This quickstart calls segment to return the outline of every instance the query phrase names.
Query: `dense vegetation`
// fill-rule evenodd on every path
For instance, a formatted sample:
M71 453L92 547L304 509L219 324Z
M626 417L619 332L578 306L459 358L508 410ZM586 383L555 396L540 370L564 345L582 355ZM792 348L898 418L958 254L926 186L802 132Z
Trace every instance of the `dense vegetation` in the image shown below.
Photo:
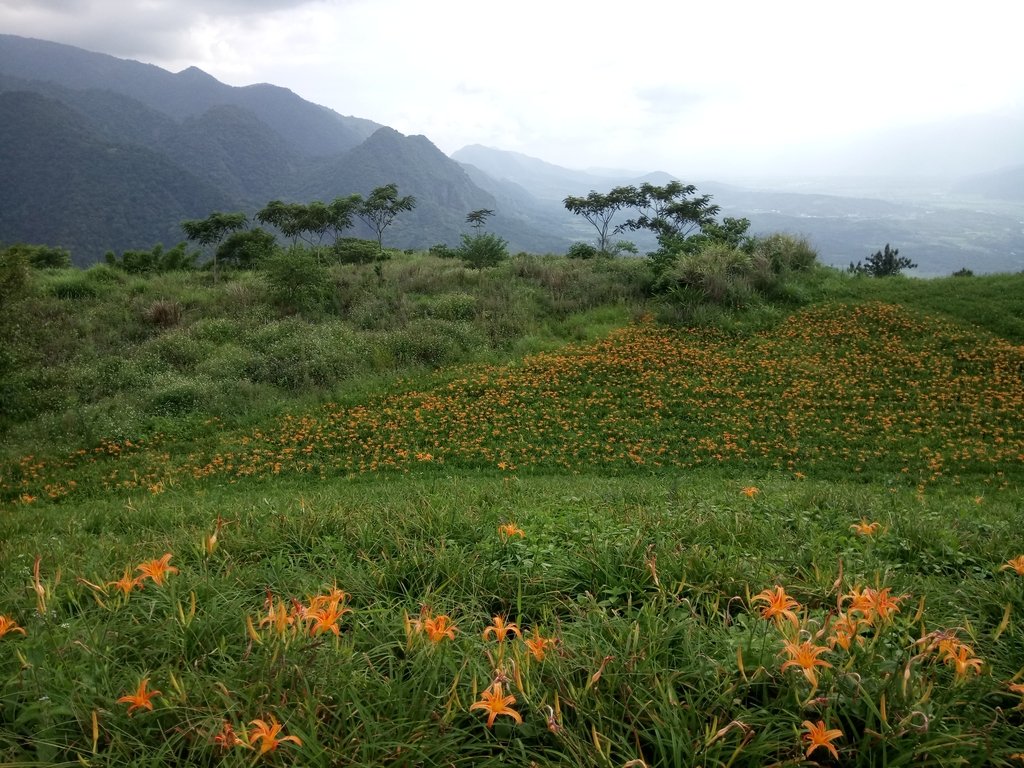
M0 466L0 553L0 762L164 766L188 764L442 765L1014 765L1023 752L1024 545L1019 494L1024 473L1024 276L876 279L819 267L805 243L780 236L741 244L709 243L663 260L513 256L478 264L462 248L407 254L344 259L338 249L282 248L245 270L229 260L218 275L195 267L186 249L125 254L86 270L68 269L59 250L8 249L0 262L4 454ZM364 248L342 238L345 254Z

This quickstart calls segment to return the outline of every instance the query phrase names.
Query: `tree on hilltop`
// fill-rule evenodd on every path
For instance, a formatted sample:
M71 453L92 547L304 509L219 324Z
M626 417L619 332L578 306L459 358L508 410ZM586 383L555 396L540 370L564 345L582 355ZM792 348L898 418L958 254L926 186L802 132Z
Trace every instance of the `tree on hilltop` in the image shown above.
M879 251L868 257L865 263L858 262L849 266L848 271L854 274L866 275L876 277L882 277L899 275L905 269L915 269L918 265L912 262L909 258L898 256L900 249L891 249L887 242L883 251Z

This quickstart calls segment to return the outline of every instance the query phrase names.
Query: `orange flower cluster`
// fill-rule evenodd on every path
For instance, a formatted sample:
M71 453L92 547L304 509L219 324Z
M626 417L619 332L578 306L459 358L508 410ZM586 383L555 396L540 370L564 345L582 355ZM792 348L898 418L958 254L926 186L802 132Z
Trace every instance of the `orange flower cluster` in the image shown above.
M604 468L625 471L640 467L729 465L749 469L902 474L921 484L968 474L999 483L1024 468L1024 432L1018 427L1024 407L1024 381L1016 373L1024 363L1024 348L915 315L897 306L875 303L856 306L825 305L802 311L769 332L737 339L714 331L671 331L648 322L619 331L595 344L535 355L512 367L478 366L432 390L404 392L351 407L326 406L321 412L285 416L273 427L226 439L218 452L177 461L159 450L159 440L145 446L106 444L98 454L75 455L61 466L47 466L27 456L0 489L9 498L67 494L76 468L101 457L112 467L104 481L108 489L166 487L182 479L269 477L285 472L319 475L414 470L424 466L569 469Z
M172 553L166 553L159 558L140 563L134 570L138 571L139 575L133 577L131 567L126 567L121 578L117 580L108 582L104 585L95 584L80 578L78 581L88 586L96 592L103 595L107 594L108 588L112 587L126 597L137 589L143 589L147 579L151 581L158 586L163 586L169 575L179 573L179 569L170 565Z
M346 605L352 596L335 586L320 594L311 596L305 604L293 598L289 600L277 599L268 589L264 605L264 612L255 627L251 617L246 618L247 633L254 642L262 642L262 638L256 628L267 629L269 633L279 638L289 639L303 630L311 636L315 636L330 632L340 638L340 628L339 623L344 616L353 610Z

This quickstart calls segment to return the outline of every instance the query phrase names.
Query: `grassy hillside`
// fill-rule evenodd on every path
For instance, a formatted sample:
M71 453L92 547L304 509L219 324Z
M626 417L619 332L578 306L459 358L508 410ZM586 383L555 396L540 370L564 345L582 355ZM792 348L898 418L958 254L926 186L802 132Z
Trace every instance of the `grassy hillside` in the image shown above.
M186 764L687 766L694 765L1016 765L1024 748L1024 537L1020 491L1024 477L1023 276L918 281L863 279L820 269L787 284L776 301L739 308L681 308L653 294L644 263L521 258L482 272L418 254L373 266L332 266L325 302L296 315L260 274L236 274L215 286L207 273L127 277L113 270L36 272L5 321L15 361L4 403L21 403L21 417L8 411L6 452L0 473L0 651L0 763L166 766Z

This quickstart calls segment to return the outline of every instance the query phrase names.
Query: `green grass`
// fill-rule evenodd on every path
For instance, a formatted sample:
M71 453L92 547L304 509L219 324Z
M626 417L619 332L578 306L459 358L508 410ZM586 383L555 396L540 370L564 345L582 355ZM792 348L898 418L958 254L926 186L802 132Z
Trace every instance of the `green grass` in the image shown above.
M640 316L678 314L649 295L643 264L519 258L492 270L470 271L448 261L410 256L373 268L335 268L334 308L310 317L285 316L268 302L259 275L238 275L215 286L203 274L130 279L104 269L41 276L5 320L16 364L3 357L8 432L0 474L0 616L17 624L0 637L0 763L16 765L571 765L575 766L1016 765L1024 742L1024 579L1008 562L1024 553L1021 277L864 280L821 269L786 287L785 302L685 311L696 326L671 329ZM294 738L262 757L241 745L223 750L214 739L273 718ZM838 632L867 588L895 597L898 612L860 626L846 649ZM178 572L123 595L113 584L166 554ZM308 615L331 588L344 590L346 612L317 635ZM496 680L524 722L500 714L491 729L476 703ZM556 639L541 659L519 639L483 636L495 616L515 623L525 637ZM821 747L806 760L805 721L840 730L838 762ZM793 619L768 620L759 596L780 586L793 598ZM812 675L785 663L800 640L822 648ZM457 632L434 643L415 624L437 614L452 617ZM124 700L144 680L160 694L132 713ZM871 537L851 526L877 521ZM499 533L512 522L524 536Z
M1019 699L1007 686L1024 667L1024 581L1000 565L1024 549L1019 496L999 490L978 501L965 490L947 489L928 494L759 474L738 480L707 473L660 478L536 477L523 479L467 476L321 482L283 481L256 492L242 487L99 501L81 509L16 510L2 519L6 566L0 585L0 605L28 631L0 639L0 756L24 764L178 765L222 761L212 739L227 718L239 732L253 719L276 716L304 745L282 744L270 761L314 765L537 763L604 766L642 759L647 765L762 764L799 760L801 721L821 719L845 733L837 745L848 765L1005 764L1021 747ZM750 596L779 584L798 600L807 631L823 630L840 594L862 586L887 587L903 598L895 621L865 632L863 645L827 651L816 691L799 671L782 670L782 631L761 617ZM246 632L246 618L258 626L268 594L290 606L334 585L352 595L338 637L257 629L258 643ZM126 598L88 587L119 579L125 569L167 552L181 571ZM915 642L929 631L955 630L985 664L962 678ZM480 636L495 614L559 641L540 662L516 639L500 645ZM492 730L469 707L500 670L524 724L500 716ZM423 606L455 618L456 638L438 643L406 635L403 616L418 616ZM118 697L134 691L143 675L161 692L151 711L128 713ZM37 614L31 564L38 553L46 611ZM884 529L869 540L848 527L863 517L880 521ZM526 534L503 541L497 526L511 520ZM222 758L229 764L251 763L250 753L239 747ZM212 555L203 546L219 518L225 522ZM740 491L754 482L760 490L752 499Z

